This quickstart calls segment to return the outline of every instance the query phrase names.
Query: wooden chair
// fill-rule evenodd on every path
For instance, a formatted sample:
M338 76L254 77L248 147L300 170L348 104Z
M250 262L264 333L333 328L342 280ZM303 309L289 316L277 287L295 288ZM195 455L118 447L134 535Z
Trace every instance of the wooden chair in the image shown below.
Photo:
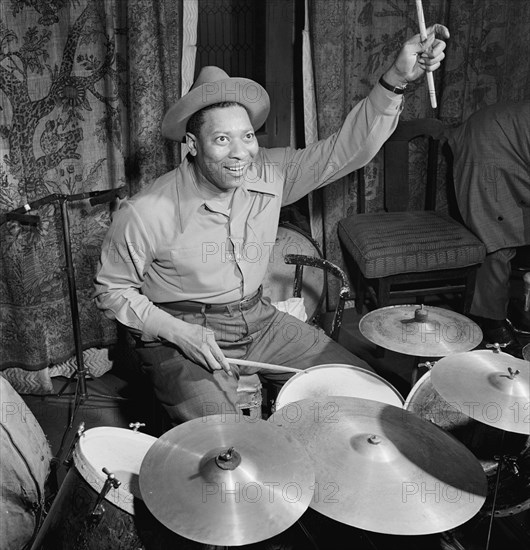
M364 168L358 171L359 190L358 195L359 213L341 220L338 225L338 234L347 269L351 276L355 292L357 312L362 313L367 291L378 309L384 307L397 299L410 303L412 299L421 304L426 296L433 295L463 293L461 313L469 312L472 300L476 270L485 257L485 248L482 242L461 224L444 213L435 212L438 157L440 143L444 130L442 123L435 119L419 119L401 122L383 147L385 210L381 212L365 213L365 201ZM414 140L427 140L425 201L423 210L409 210L409 145Z

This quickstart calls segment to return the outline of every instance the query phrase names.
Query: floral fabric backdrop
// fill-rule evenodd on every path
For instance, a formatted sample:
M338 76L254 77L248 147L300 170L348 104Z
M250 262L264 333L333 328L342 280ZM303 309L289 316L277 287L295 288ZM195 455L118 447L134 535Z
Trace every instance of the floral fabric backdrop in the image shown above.
M159 133L160 122L166 109L180 94L180 53L182 2L171 0L65 0L58 2L43 2L32 0L3 0L0 4L0 212L4 214L53 194L63 196L126 186L130 195L152 179L171 168L178 161L179 151L162 139ZM60 211L57 200L32 212L41 218L36 227L2 219L0 230L1 245L0 289L0 368L21 367L27 370L40 370L71 357L75 352ZM115 326L96 309L91 299L93 281L101 244L110 220L109 203L92 207L88 201L68 202L71 246L77 287L83 347L104 346L115 340Z
M526 0L422 0L427 27L434 22L446 24L452 36L447 42L446 58L434 77L439 107L436 111L431 108L425 79L407 87L405 107L402 118L432 117L441 119L448 126L456 126L480 107L505 100L521 100L530 98L530 59L527 54L530 50L530 3ZM365 96L381 75L392 63L401 43L418 32L415 3L408 0L312 0L310 9L319 134L319 138L326 138L338 128L349 109ZM356 183L354 176L350 176L322 190L324 245L327 260L344 265L337 236L337 224L340 219L357 212ZM381 163L378 155L366 168L366 211L376 211L383 208L383 195L380 183ZM421 192L424 167L411 170L412 184L411 207L421 207ZM437 209L448 209L445 181L445 167L442 162L439 172L440 183ZM330 281L330 303L337 292L334 281ZM414 158L423 156L420 148Z

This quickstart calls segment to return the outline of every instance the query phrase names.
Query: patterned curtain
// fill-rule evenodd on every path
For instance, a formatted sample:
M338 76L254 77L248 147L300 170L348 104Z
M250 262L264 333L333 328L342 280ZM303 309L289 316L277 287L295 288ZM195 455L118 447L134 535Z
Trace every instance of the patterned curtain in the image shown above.
M445 24L451 31L443 67L434 74L439 108L435 112L430 105L426 82L422 80L407 88L405 109L401 118L436 117L450 126L455 126L480 107L504 100L530 99L530 60L527 54L530 50L530 3L526 0L422 0L427 25L437 22ZM311 0L311 29L314 43L313 49L319 132L319 138L325 138L336 130L351 107L366 96L379 77L392 63L395 55L405 39L419 32L415 4L409 0ZM357 211L356 183L352 175L323 189L323 207L325 255L328 260L344 265L336 233L338 220ZM383 208L383 197L379 178L381 164L379 154L366 168L366 211L377 211ZM412 170L412 186L411 207L419 206L421 202L422 174L424 167L417 163L418 168ZM444 169L442 165L439 175L441 183L437 208L448 209ZM334 281L330 281L330 306L337 293ZM420 158L422 150L414 153Z
M160 138L159 127L164 111L180 94L180 76L182 0L64 0L60 2L43 2L32 0L5 0L0 3L0 209L2 215L0 285L0 370L25 372L32 391L43 393L50 390L47 367L68 360L75 352L60 207L56 199L32 211L40 220L35 226L6 220L5 214L51 195L68 196L125 186L129 194L133 194L153 178L172 168L179 159L179 150ZM91 206L88 200L67 201L83 349L105 346L115 342L115 326L96 309L91 299L92 283L102 240L110 220L110 204Z

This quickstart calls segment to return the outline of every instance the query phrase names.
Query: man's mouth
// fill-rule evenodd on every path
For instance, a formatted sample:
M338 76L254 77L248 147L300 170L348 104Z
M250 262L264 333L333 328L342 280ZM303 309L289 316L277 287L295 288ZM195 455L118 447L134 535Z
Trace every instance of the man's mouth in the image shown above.
M239 165L235 166L225 166L229 173L235 176L242 176L244 173L246 169L247 165Z

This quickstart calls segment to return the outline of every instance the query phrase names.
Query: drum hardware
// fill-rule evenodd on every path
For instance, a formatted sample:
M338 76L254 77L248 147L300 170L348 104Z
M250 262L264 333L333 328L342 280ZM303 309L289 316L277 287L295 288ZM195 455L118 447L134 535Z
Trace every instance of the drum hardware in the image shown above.
M519 470L516 464L517 458L507 455L501 454L494 457L498 462L497 470L494 489L491 514L488 526L485 550L488 550L490 546L491 536L493 528L493 522L495 515L497 497L501 474L504 465L509 465L514 472L518 474ZM503 448L505 432L503 429L500 447L501 451Z
M503 348L507 347L508 344L506 343L486 343L485 347L489 349L491 349L496 353L500 352L501 350L501 348Z
M128 427L133 429L133 432L137 432L138 431L140 427L144 427L147 425L144 423L137 422L133 423L130 423Z
M442 357L455 352L461 352L471 350L481 343L483 336L480 327L470 319L453 311L432 306L402 305L394 305L377 309L366 314L359 322L359 328L362 335L378 346L396 352L419 357Z
M422 362L418 362L415 366L412 374L411 383L412 388L417 382L419 377L420 369L423 368L427 369L427 371L429 371L434 367L435 363L435 361L426 361Z
M84 433L85 429L85 423L81 422L73 439L71 443L68 451L63 461L63 465L65 465L68 469L72 464L72 457L74 449L78 441Z
M107 478L104 483L103 487L98 495L92 511L89 516L89 520L92 525L98 524L105 510L104 506L102 504L104 499L105 499L111 488L116 489L121 485L121 481L120 481L115 477L114 473L111 473L106 467L102 468L102 472L106 474Z
M401 408L374 401L351 397L330 397L327 403L306 399L293 403L293 410L287 415L288 407L284 407L275 412L269 420L302 443L313 462L315 470L315 493L309 507L324 515L340 522L363 530L396 535L417 535L443 532L463 524L478 512L486 499L487 483L485 474L478 460L463 444L436 426ZM315 409L318 405L322 414L315 421ZM448 468L447 463L459 464L459 468Z
M300 443L263 419L249 419L241 414L208 416L191 420L173 428L161 436L147 452L140 469L139 486L144 502L154 517L174 533L196 542L218 546L239 546L263 541L281 533L297 522L308 507L314 492L315 476L311 461Z

